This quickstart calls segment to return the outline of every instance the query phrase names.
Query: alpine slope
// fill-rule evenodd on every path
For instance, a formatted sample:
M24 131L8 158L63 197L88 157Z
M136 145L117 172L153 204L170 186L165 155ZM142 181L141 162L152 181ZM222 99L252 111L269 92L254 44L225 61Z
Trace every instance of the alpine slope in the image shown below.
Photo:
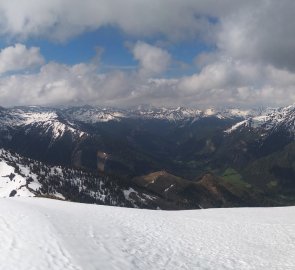
M295 207L271 208L248 208L172 211L132 209L116 207L75 203L39 198L2 198L0 204L0 261L1 269L12 270L67 269L71 270L85 269L89 270L106 269L235 269L281 269L288 270L295 269Z

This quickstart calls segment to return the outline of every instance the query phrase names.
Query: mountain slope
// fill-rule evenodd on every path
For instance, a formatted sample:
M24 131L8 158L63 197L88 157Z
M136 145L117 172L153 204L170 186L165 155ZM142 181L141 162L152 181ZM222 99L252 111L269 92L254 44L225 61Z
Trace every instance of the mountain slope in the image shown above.
M295 105L285 107L265 110L265 113L257 117L252 117L236 124L225 131L225 143L220 153L223 158L223 164L226 159L229 165L237 169L245 181L262 189L271 196L284 204L294 204L295 198L294 194L295 190L294 146L295 124Z
M169 200L177 202L178 205L186 205L186 208L193 208L200 207L198 208L218 207L251 206L271 205L272 202L252 188L247 186L243 187L234 185L221 177L218 177L210 173L207 173L195 181L190 181L174 175L170 174L165 171L159 171L144 176L136 177L132 180L137 185L160 196Z
M258 116L252 116L247 119L240 122L236 124L227 130L225 131L228 133L237 132L241 131L246 128L251 129L254 131L260 132L260 137L265 137L269 136L273 133L283 130L287 133L294 138L295 132L295 105L285 107L269 109L265 110L265 112Z
M1 119L0 121L2 128L9 129L23 128L27 133L34 128L40 132L45 134L49 134L53 140L56 140L63 136L66 133L70 133L76 137L82 137L85 133L77 129L69 120L62 117L58 110L48 108L36 107L33 106L29 107L17 107L9 109L1 109Z
M179 179L179 186L175 186L173 194L180 193L176 196L174 195L170 196L170 192L148 188L135 182L115 176L102 176L94 173L58 166L50 166L34 160L25 158L19 155L0 149L0 197L48 197L79 202L130 207L155 209L159 208L164 209L188 209L203 208L221 206L232 206L236 204L242 207L242 203L236 197L235 200L223 197L223 204L219 197L229 192L225 189L217 196L205 188L200 188L193 194L193 190L189 191L191 195L185 193L192 185L189 181L176 177L172 175L168 175L168 179ZM204 199L207 195L211 199ZM246 203L245 205L251 205Z
M134 190L130 184L120 181L120 179L97 175L93 173L76 170L69 168L57 166L50 166L34 160L25 158L19 155L0 149L0 197L27 197L36 196L57 198L80 202L92 203L121 206L132 207L155 208L162 204L156 202L156 196L152 196L144 193L139 190ZM130 193L134 194L130 197Z

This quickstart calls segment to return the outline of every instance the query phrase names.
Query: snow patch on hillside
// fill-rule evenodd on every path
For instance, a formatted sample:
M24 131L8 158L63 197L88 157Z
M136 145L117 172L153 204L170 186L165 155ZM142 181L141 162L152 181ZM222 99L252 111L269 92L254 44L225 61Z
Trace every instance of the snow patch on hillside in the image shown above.
M249 121L246 120L239 122L228 129L224 131L226 132L224 133L230 133L236 130L241 127L246 125L248 122Z
M18 164L18 169L10 163L12 162L16 162L16 158L12 156L9 152L0 149L0 196L1 198L18 196L25 197L35 196L34 191L38 191L41 185L37 180L37 176L33 173L31 173L29 168L25 166Z

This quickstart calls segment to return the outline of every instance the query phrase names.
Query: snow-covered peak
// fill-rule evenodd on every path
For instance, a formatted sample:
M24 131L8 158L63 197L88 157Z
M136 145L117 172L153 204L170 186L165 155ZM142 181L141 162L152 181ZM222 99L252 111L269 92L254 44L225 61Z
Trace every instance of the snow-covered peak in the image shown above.
M232 108L234 109L227 109L222 112L223 115L229 117L236 117L245 118L245 119L250 117L255 116L260 114L260 112L256 110L244 110L236 108Z
M202 110L184 108L180 107L176 108L168 108L162 107L158 108L150 106L144 105L146 106L141 105L136 108L126 109L105 108L85 106L83 107L75 107L64 110L64 112L69 118L79 122L90 123L94 123L114 121L119 121L126 118L135 119L152 119L174 121L182 120L196 117L202 114Z
M197 109L192 109L180 107L174 108L167 108L163 107L159 108L153 107L149 107L151 108L147 108L138 110L132 110L131 113L132 117L138 118L149 119L155 119L162 120L175 121L188 119L197 117L201 115L202 111Z
M125 118L127 115L125 111L123 110L116 109L110 108L105 108L86 106L82 106L84 107L75 107L64 110L64 112L71 120L87 123L95 123L113 121L118 121L122 118Z
M202 110L195 108L175 107L154 107L150 105L141 105L137 107L128 109L122 109L94 107L88 106L67 108L62 111L72 120L91 124L100 122L119 121L127 118L134 119L145 119L149 120L153 119L171 121L169 122L178 121L195 120L208 117L216 117L221 119L232 118L242 118L244 119L248 117L258 115L257 111L253 110L227 109L218 110L213 108Z
M63 122L62 123L60 119L56 112L52 111L46 112L47 111L43 112L29 112L25 114L23 114L23 121L19 124L26 126L36 126L41 127L46 130L44 131L47 133L51 133L53 138L56 139L63 136L67 131L79 137L82 137L85 133L72 127L73 125L67 121Z
M171 121L174 121L190 119L196 119L210 117L216 117L221 119L230 118L246 118L252 116L258 115L258 112L254 110L229 109L220 109L210 108L202 110L193 108L186 108L182 107L172 108L167 108L163 107L161 108L151 107L151 106L147 108L143 108L133 111L134 114L144 118L155 119L163 119Z
M60 115L58 115L57 111L53 109L42 108L38 107L33 107L18 107L6 110L2 115L0 122L2 124L2 128L5 127L15 128L18 127L23 127L27 130L31 130L32 128L36 128L40 129L43 133L50 134L53 140L55 140L63 136L67 132L71 133L74 137L82 137L86 133L76 128L75 125Z
M209 116L215 115L216 113L215 109L214 108L211 108L204 110L204 113L203 111L204 115Z
M230 128L225 131L227 133L231 133L239 130L244 127L255 129L260 129L267 132L272 132L279 129L282 129L294 135L295 133L295 105L285 107L277 108L268 108L263 112L259 115L252 117L250 117L236 124Z

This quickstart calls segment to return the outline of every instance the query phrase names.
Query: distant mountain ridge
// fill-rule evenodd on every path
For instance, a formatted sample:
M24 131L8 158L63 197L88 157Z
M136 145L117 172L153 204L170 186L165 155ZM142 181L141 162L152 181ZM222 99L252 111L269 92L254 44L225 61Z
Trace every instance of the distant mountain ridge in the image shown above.
M145 106L139 106L138 108L122 109L108 108L104 108L85 106L87 107L74 107L64 110L66 114L73 118L71 119L78 120L84 122L92 122L90 123L113 121L120 121L120 119L128 118L137 119L152 119L172 121L191 120L198 119L204 117L208 117L213 116L221 118L233 118L237 117L244 118L258 114L253 110L228 109L220 110L216 110L212 108L204 110L180 107L174 108L159 107Z
M62 117L66 121L66 124L71 125L70 120L91 123L114 121L119 121L124 118L143 119L153 119L175 121L205 117L232 118L247 118L258 114L258 110L243 110L236 108L219 110L212 108L206 109L204 110L180 107L175 108L165 107L140 106L136 108L124 109L120 109L108 107L94 107L87 105L88 106L56 108L33 106L26 106L7 108L3 108L0 110L1 116L5 118L2 119L2 123L18 125L23 124L23 125L28 124L34 121L39 122L52 121Z

